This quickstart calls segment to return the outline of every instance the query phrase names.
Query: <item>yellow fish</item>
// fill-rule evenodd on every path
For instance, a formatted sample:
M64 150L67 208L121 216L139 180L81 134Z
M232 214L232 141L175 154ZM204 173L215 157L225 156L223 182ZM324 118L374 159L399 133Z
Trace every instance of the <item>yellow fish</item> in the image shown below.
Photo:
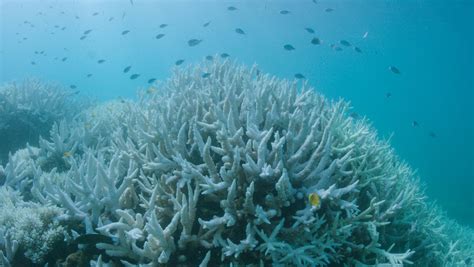
M315 207L319 207L320 205L320 199L319 195L315 192L314 192L310 194L309 193L308 197L310 204Z
M63 156L66 157L71 157L72 155L72 153L68 151L67 151L63 153Z
M147 90L148 95L149 94L151 94L155 93L157 89L153 87L149 87Z

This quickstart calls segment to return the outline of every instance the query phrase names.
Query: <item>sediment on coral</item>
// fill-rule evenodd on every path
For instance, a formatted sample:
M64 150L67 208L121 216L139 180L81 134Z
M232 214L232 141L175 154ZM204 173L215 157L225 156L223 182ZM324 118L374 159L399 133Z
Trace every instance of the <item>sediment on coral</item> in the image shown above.
M57 84L43 82L37 79L28 79L17 83L8 83L0 86L0 141L0 164L5 163L8 159L8 152L14 152L23 147L28 143L32 145L37 145L40 136L47 137L53 123L62 119L70 119L77 115L81 110L90 104L87 100L76 97L74 92Z
M387 141L379 140L375 131L365 119L354 119L348 116L350 107L343 101L330 101L305 84L283 80L261 73L255 66L250 68L227 61L214 61L175 70L173 76L159 87L141 92L138 101L116 101L87 110L76 120L55 124L51 131L51 138L41 140L38 148L30 147L11 156L3 169L5 185L39 205L53 205L62 210L61 221L80 223L81 227L68 229L73 241L95 239L92 264L102 265L106 262L119 262L126 266L220 266L225 265L280 266L399 266L412 263L417 266L465 266L474 256L474 235L471 229L461 227L428 202L413 171L397 157ZM86 253L83 246L78 246L79 253ZM9 251L4 245L3 255Z

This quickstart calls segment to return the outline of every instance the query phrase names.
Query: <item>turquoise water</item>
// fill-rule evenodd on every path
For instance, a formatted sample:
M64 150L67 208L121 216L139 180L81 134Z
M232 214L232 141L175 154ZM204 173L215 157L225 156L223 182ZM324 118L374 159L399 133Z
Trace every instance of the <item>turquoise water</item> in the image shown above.
M398 154L415 169L426 186L428 196L446 210L449 216L466 225L474 226L474 77L473 31L474 1L316 1L250 1L229 2L211 1L154 1L134 0L132 5L130 1L12 1L0 0L0 83L31 77L38 77L46 81L58 81L66 86L75 85L80 94L106 100L121 97L133 98L138 88L146 88L148 79L164 80L169 76L176 60L184 58L186 64L201 61L207 55L227 53L234 59L245 64L258 64L261 70L285 78L293 79L295 73L302 73L311 85L330 98L343 98L350 101L358 115L368 117L384 138L392 135L391 141ZM362 54L340 44L341 39L361 48ZM194 38L203 40L199 45L189 48L187 41ZM389 71L388 66L396 66L402 73L396 74ZM312 45L311 41L315 36L322 41L322 45ZM288 51L282 47L290 43L296 50ZM342 52L331 49L330 44L341 46ZM133 66L128 74L122 73L125 66ZM236 34L235 28L242 28L246 35ZM83 32L92 29L84 40L80 40ZM130 74L141 74L136 80L130 80ZM304 27L314 28L315 34L308 33ZM234 12L226 9L231 5L238 8ZM154 37L161 33L166 35L159 40ZM289 10L289 14L281 15L280 10ZM130 30L127 35L120 34L125 30ZM96 63L101 59L106 59L103 64ZM160 29L161 23L169 26ZM420 125L413 127L413 120Z

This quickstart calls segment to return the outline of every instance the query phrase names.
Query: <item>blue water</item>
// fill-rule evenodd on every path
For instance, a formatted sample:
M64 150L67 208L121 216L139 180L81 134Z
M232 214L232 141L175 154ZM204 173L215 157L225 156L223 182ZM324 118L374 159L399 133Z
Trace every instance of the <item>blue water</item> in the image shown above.
M262 71L292 79L295 73L302 73L312 86L330 98L343 98L351 102L356 113L369 118L382 137L387 138L392 135L391 142L399 155L413 167L426 185L427 195L447 211L448 215L464 224L474 226L474 75L473 31L474 1L316 1L238 1L156 1L134 0L132 5L129 0L102 1L15 1L0 0L0 83L31 77L38 77L46 81L58 81L67 86L76 85L81 94L104 100L120 97L134 97L138 88L146 88L148 78L163 80L169 76L176 60L185 58L185 64L201 61L207 55L226 52L239 62L250 64L257 63ZM343 39L361 48L362 54L337 43ZM203 43L190 48L186 43L190 38L202 39ZM317 46L310 43L313 37L319 37L323 43ZM392 64L402 72L398 75L387 70ZM337 52L329 46L334 43L342 47L344 51ZM83 41L79 39L88 28L93 30ZM285 44L294 45L294 52L282 49ZM235 34L234 28L242 28L246 35ZM130 80L129 76L134 73L141 74L137 80ZM130 64L132 68L127 75L121 71ZM305 27L314 28L315 34L306 33ZM231 12L226 9L231 4L239 9ZM288 10L291 14L281 15L279 10ZM159 33L166 35L159 40L154 38ZM44 50L46 55L38 55L33 52ZM120 35L123 30L131 30L127 35ZM164 23L169 24L164 29L158 26ZM413 127L413 121L419 122L419 127ZM96 63L100 59L106 59L103 64ZM333 8L333 12L326 12L325 8ZM201 26L210 21L208 28Z

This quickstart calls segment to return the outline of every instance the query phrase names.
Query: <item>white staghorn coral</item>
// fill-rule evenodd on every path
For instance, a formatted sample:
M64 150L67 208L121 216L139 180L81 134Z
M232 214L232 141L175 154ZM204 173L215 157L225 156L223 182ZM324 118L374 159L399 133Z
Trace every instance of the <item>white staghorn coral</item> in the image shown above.
M103 265L103 256L119 259L126 265L157 266L161 264L207 266L237 264L300 266L403 264L412 262L421 266L434 266L451 263L457 264L473 256L471 241L473 233L450 223L441 213L427 204L410 168L398 160L388 143L379 141L374 130L364 120L355 120L347 116L348 105L342 101L328 101L309 87L262 74L254 67L250 69L230 63L215 61L177 71L159 90L143 92L138 103L122 102L111 105L116 111L104 114L88 112L68 127L56 125L52 133L53 141L43 140L36 157L30 157L29 164L40 170L31 178L25 174L5 185L26 194L24 183L32 187L31 199L43 204L54 204L64 209L63 219L77 219L85 224L80 234L98 233L110 237L113 242L96 244L104 253L94 264ZM44 159L65 151L74 151L64 159L51 161L44 169ZM18 163L12 159L4 168L8 176ZM449 235L460 232L457 243L450 243ZM311 193L320 202L315 205L306 200ZM209 77L202 77L202 72L210 73Z

